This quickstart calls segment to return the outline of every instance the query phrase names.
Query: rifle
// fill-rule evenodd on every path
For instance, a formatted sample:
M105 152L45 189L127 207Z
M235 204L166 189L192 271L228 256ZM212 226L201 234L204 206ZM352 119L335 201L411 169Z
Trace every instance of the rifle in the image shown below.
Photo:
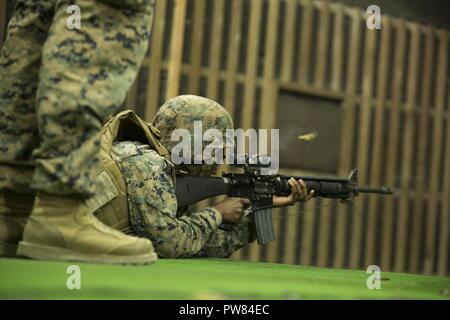
M275 239L272 221L273 196L289 196L292 190L288 182L291 176L275 175L261 175L261 169L268 166L252 160L246 157L245 163L239 166L244 167L244 173L222 173L222 177L211 177L177 176L176 181L176 196L179 209L183 208L200 201L214 196L225 195L232 197L246 198L250 200L255 222L258 244L263 245ZM394 190L388 187L358 187L358 173L355 168L347 178L321 177L300 176L292 177L297 180L302 179L309 190L315 190L315 197L340 199L342 202L349 203L361 193L367 193L388 195L393 194ZM220 229L231 230L232 226L223 223Z

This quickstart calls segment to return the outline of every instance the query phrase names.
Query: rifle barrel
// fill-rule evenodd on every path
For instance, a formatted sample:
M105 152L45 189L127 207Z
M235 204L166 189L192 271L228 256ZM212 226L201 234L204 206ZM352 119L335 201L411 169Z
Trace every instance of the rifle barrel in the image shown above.
M355 190L356 192L361 193L366 193L385 194L393 194L394 192L395 191L391 188L387 187L372 187L364 186L362 187L356 187Z

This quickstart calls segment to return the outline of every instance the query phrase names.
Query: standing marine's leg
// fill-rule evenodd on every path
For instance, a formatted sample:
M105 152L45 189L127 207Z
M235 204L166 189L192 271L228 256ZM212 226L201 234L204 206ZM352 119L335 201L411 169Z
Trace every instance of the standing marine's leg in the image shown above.
M117 110L137 73L147 47L152 17L152 1L135 0L136 6L127 7L128 1L116 6L97 1L80 0L76 1L54 1L52 22L43 47L35 107L39 134L39 146L32 153L36 166L31 187L38 193L32 213L27 223L17 252L24 256L41 259L85 261L115 263L147 263L156 260L151 241L128 236L104 226L90 214L85 199L96 192L92 180L99 171L98 151L100 147L99 136L103 122ZM68 5L78 5L81 10L81 30L70 31L66 26L68 16L66 12ZM47 1L28 1L34 4Z
M35 191L61 195L91 196L95 191L92 182L99 171L99 163L100 132L103 125L119 108L138 72L147 49L152 23L153 1L135 0L123 1L120 6L113 6L104 1L81 0L71 1L58 0L56 7L55 17L44 46L37 99L37 114L41 143L40 147L33 154L36 159L36 168L32 186ZM67 6L72 3L79 5L81 12L81 30L68 30L66 26L68 15L66 11Z
M17 0L15 4L14 13L8 26L7 38L0 54L0 256L14 256L16 252L18 243L22 237L23 229L27 219L32 209L34 197L30 188L33 172L31 158L32 151L38 146L38 129L35 111L36 90L37 90L42 47L52 20L55 1L39 1Z
M138 71L147 48L150 34L153 6L151 1L134 0L135 3L144 3L139 7L122 5L114 6L103 2L88 0L64 1L59 0L56 5L55 16L43 49L36 108L41 145L33 154L36 165L32 187L38 194L32 213L25 228L23 239L20 243L18 253L31 258L55 260L74 260L113 263L144 263L154 261L156 257L151 242L146 239L127 236L104 225L91 215L84 199L95 193L94 179L101 169L99 158L101 129L106 120L117 111ZM81 11L81 30L70 30L66 28L67 18L66 10L69 4L78 5Z

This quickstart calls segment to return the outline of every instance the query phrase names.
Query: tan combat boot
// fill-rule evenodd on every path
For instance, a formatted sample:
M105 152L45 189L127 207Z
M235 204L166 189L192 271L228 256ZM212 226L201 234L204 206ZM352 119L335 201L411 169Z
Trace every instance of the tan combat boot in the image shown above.
M16 257L18 244L21 239L25 225L33 207L34 195L30 194L21 194L10 191L2 191L0 194L0 257Z
M157 259L152 243L146 239L128 236L103 224L92 215L88 213L88 209L84 201L70 198L40 194L36 198L32 213L26 225L23 238L19 245L18 254L31 258L42 260L55 260L118 264L145 264L153 262Z

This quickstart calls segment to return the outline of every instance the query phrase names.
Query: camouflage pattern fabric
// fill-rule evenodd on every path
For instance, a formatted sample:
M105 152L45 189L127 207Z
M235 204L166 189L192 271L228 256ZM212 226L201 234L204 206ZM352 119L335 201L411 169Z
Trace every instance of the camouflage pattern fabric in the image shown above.
M197 212L178 212L174 183L172 179L172 164L158 154L148 146L138 142L126 142L115 142L112 152L113 159L120 165L127 187L130 223L136 235L150 239L159 257L166 258L215 257L228 257L234 252L255 239L255 230L252 220L246 216L239 225L230 232L224 231L218 228L222 222L221 214L215 208L206 208Z
M17 192L30 192L30 185L33 190L55 194L89 196L94 192L92 182L99 170L98 154L100 145L99 133L104 122L117 111L136 76L147 48L151 29L154 0L103 0L99 1L85 0L18 0L15 4L15 11L9 24L7 36L0 58L0 189L10 189ZM81 10L81 30L69 30L66 26L69 16L66 12L68 5L78 5ZM35 164L35 169L29 165Z
M224 148L234 145L234 141L227 140L226 129L233 129L234 125L231 117L227 111L218 103L206 98L192 95L182 95L169 100L159 109L153 121L153 125L160 131L162 144L171 152L173 148L179 141L171 142L172 132L177 129L185 129L190 132L192 141L194 140L194 121L201 121L202 125L203 133L210 129L217 129L221 131L223 135ZM193 175L209 175L215 168L210 165L180 165L177 169L186 171ZM195 153L192 147L192 164L194 159ZM203 147L211 143L209 142L204 142Z

